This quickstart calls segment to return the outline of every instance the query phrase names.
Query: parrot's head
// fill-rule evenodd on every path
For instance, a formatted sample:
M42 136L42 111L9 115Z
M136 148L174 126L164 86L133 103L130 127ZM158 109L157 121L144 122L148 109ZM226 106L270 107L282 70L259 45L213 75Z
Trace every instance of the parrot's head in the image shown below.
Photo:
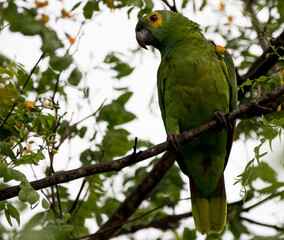
M161 51L166 48L172 47L175 43L182 40L187 39L191 32L199 32L201 31L198 24L189 20L189 19L178 13L170 11L164 10L156 11L146 15L140 19L136 26L136 37L137 41L141 47L147 49L146 45L151 45L160 50Z

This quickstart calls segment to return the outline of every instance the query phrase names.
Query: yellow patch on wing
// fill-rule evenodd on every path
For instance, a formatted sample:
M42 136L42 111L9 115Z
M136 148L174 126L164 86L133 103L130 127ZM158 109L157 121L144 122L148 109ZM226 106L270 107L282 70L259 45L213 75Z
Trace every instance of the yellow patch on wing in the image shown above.
M146 15L146 20L148 21L149 25L155 28L156 28L162 25L163 20L162 19L162 15L160 13L156 12L152 12L152 13ZM157 21L153 22L152 22L150 18L153 14L157 15L158 17Z
M225 58L223 57L225 57L224 54L221 54L226 51L227 52L228 52L225 48L219 45L217 45L216 48L216 50L220 53L221 57Z
M228 52L225 48L219 45L217 45L216 48L216 50L220 53L225 51Z

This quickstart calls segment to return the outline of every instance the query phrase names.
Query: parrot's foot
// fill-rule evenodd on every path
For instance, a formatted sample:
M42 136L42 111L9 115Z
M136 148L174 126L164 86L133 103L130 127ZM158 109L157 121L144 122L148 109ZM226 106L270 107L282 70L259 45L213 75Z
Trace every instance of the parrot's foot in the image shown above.
M214 113L212 117L213 119L218 121L225 129L226 130L228 129L228 125L229 125L227 120L225 116L222 112L218 111L214 112Z
M169 150L174 156L177 162L180 167L180 168L185 175L189 176L188 171L187 173L187 168L184 161L183 157L179 151L178 147L178 143L177 139L178 135L175 133L169 133L167 137L167 141L171 142L170 143L170 150Z
M167 137L167 141L169 141L171 145L171 150L175 156L178 152L179 153L178 145L177 140L177 136L179 136L175 133L169 133Z

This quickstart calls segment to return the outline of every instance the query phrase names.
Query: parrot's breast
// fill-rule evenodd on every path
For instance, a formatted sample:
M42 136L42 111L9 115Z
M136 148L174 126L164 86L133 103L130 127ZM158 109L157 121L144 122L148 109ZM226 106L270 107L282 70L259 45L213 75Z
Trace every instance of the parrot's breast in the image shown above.
M218 59L210 58L202 58L192 59L190 57L177 61L170 59L160 65L166 70L166 74L158 72L158 80L160 76L159 97L163 108L162 113L167 133L180 133L192 129L212 120L213 112L220 111L224 113L229 112L229 105L230 101L229 92L229 87L221 65ZM198 138L179 148L183 157L189 173L200 190L203 192L204 196L209 196L213 192L224 169L226 154L227 133L223 130L219 131L212 130L201 135Z

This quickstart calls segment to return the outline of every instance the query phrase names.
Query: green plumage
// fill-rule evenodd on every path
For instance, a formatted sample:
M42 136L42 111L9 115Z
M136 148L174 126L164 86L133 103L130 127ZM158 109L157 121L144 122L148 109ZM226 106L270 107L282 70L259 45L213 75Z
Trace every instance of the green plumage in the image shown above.
M149 41L149 34L146 44L153 45L161 52L161 62L158 72L158 89L159 103L164 123L167 133L180 133L194 128L211 120L213 115L217 111L224 113L236 108L237 102L237 89L234 66L230 56L224 48L214 45L204 38L198 25L177 13L168 11L156 11L141 19L138 23L139 27L138 31L145 29L152 35ZM196 227L201 233L218 233L222 231L226 221L227 207L223 173L227 162L233 139L233 125L226 130L212 130L207 132L185 145L178 147L183 159L177 159L183 172L189 176L190 180L191 198L193 215Z

